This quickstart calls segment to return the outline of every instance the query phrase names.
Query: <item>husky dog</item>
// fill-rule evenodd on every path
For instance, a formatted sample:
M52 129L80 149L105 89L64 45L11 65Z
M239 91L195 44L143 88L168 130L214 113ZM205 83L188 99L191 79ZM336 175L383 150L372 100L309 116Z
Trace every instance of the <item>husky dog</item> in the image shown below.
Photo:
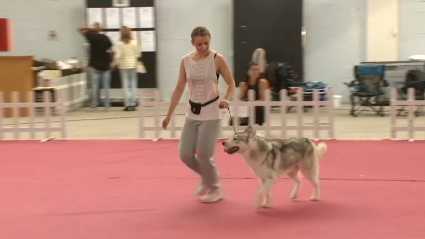
M290 195L291 200L296 198L300 187L301 180L299 174L300 170L308 180L314 185L314 190L310 200L320 200L319 160L324 157L328 147L325 143L321 143L316 146L311 140L304 138L292 138L280 141L269 141L262 137L257 135L255 130L251 125L243 132L237 133L230 139L222 143L225 149L228 154L240 153L246 162L260 179L262 185L255 198L254 205L257 209L261 207L270 207L272 199L272 189L278 178L282 176L287 175L295 181L295 185Z

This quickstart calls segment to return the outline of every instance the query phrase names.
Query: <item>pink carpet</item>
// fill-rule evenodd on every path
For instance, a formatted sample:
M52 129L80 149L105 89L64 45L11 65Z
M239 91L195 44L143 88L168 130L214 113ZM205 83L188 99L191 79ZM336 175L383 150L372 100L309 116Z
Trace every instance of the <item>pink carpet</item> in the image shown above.
M217 148L217 158L227 199L216 204L201 204L192 195L199 180L179 160L177 152L177 141L106 140L102 141L53 141L45 143L34 141L0 141L0 239L78 239L83 238L92 239L162 239L257 238L263 236L269 239L280 238L351 239L405 239L425 238L425 205L423 201L425 194L425 162L422 150L425 142L385 141L327 141L328 153L321 163L321 174L323 190L323 201L310 203L311 185L304 180L298 201L291 201L288 196L293 183L286 179L279 182L274 189L274 203L272 208L258 211L253 209L252 202L260 183L239 155L230 156L223 153L221 144Z

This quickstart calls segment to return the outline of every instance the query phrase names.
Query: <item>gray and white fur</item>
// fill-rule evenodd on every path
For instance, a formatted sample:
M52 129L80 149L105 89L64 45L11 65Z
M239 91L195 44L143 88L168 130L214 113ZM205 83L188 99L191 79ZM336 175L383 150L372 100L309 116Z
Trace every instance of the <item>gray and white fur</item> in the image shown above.
M232 154L238 152L261 180L261 187L258 191L254 203L255 208L271 206L273 188L278 178L287 175L294 180L295 184L290 196L291 200L297 198L298 192L301 184L300 171L314 186L314 190L310 200L319 200L321 196L321 189L319 177L319 160L325 156L327 150L327 146L324 142L316 145L309 139L297 137L279 141L269 141L262 137L256 134L256 130L250 125L245 131L236 133L232 138L227 140L222 143L225 148L225 152Z

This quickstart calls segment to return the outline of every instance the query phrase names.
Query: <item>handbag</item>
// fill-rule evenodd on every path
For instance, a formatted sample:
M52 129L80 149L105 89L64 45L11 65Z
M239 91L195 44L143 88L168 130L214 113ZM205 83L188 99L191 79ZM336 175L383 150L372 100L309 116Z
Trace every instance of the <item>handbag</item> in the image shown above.
M139 61L138 61L136 69L138 73L142 73L143 74L147 73L146 69L143 62Z

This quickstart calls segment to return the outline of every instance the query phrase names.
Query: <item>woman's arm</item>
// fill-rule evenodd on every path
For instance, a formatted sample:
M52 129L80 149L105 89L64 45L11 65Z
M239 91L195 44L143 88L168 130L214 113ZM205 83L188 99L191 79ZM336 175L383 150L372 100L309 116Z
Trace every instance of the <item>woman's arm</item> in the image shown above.
M269 83L268 81L264 79L260 79L259 86L260 84L260 95L261 101L265 101L266 99L266 90L270 89L269 88Z
M186 75L184 64L184 59L182 59L181 62L180 67L180 71L178 81L173 93L167 115L167 118L170 119L177 105L178 104L185 89L187 84L187 80Z
M246 99L247 95L247 84L245 82L241 82L239 85L239 100L241 100L241 101L245 99Z
M78 28L78 30L82 35L86 35L88 31L92 29L91 27L82 27Z
M235 82L231 71L226 60L222 55L218 54L217 53L217 57L216 57L218 65L218 69L220 73L224 79L228 86L226 94L224 98L224 100L230 101L234 93L235 89Z

